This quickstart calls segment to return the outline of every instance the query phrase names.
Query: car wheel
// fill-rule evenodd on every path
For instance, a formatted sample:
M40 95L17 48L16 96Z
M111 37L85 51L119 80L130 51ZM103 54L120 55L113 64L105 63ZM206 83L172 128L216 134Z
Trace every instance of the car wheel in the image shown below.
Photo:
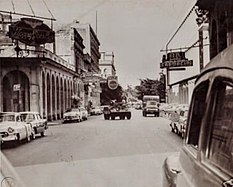
M32 128L31 139L34 140L35 140L36 136L35 130L36 129Z
M17 134L17 138L14 142L14 146L16 146L20 145L21 141L20 140L20 136L21 135Z
M41 137L44 137L45 136L45 132L43 132L45 131L41 132Z
M31 141L31 135L28 135L26 139L28 143L29 142Z
M175 132L173 127L171 127L171 132L175 133L173 132Z

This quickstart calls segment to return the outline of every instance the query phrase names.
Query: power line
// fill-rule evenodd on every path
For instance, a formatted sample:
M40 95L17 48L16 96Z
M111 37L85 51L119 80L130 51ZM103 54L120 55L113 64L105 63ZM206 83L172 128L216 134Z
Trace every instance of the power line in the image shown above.
M34 10L33 10L31 5L29 1L30 0L27 0L27 1L32 12L35 17L35 15Z
M21 16L25 16L30 17L36 18L34 17L46 20L51 20L56 21L56 19L52 18L48 18L40 16L35 16L21 13L13 12L13 13L9 11L6 11L0 10L1 13L13 14Z
M178 28L169 40L166 45L166 49L167 51L168 46L173 39L184 24L195 8L195 5L194 5L189 12L182 22Z
M48 11L54 20L54 17L52 13L44 0L43 1Z
M108 1L109 0L103 0L97 4L82 14L78 16L78 20L79 19L86 16L88 14L94 10ZM73 22L64 26L63 25L61 29L67 28L73 25L76 21Z
M14 13L15 13L15 8L13 0L11 0L12 5Z

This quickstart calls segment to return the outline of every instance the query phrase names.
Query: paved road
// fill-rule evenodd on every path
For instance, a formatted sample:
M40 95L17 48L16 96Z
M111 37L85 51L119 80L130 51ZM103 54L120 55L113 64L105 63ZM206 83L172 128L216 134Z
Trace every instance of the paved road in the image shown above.
M131 120L104 120L102 116L92 116L86 121L78 123L63 124L49 127L45 137L41 138L39 137L35 140L15 148L5 149L3 151L7 157L16 168L22 178L28 186L41 187L79 186L84 187L161 187L162 175L161 169L163 161L166 156L178 151L182 144L182 140L174 134L170 132L168 119L149 117L142 117L140 110L133 110Z

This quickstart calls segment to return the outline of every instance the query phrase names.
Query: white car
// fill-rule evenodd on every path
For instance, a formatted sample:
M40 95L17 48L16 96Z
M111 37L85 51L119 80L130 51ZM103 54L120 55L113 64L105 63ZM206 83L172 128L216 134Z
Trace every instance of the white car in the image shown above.
M79 107L80 112L81 116L81 120L87 120L88 118L88 114L87 110L83 107Z
M32 125L32 138L35 139L35 135L37 134L41 134L39 135L43 136L45 135L45 130L48 129L47 120L42 118L40 114L37 112L20 112L21 119L26 122Z
M69 122L72 121L81 122L81 113L79 108L71 108L73 109L69 109L64 113L63 118L63 123Z
M101 115L103 113L100 107L96 106L92 108L90 112L91 115Z
M32 140L31 139L32 133L32 125L27 123L22 120L19 113L15 112L1 112L0 115L0 129L1 141L2 143L7 142L13 141L18 144L19 144L21 140L25 139L28 141Z

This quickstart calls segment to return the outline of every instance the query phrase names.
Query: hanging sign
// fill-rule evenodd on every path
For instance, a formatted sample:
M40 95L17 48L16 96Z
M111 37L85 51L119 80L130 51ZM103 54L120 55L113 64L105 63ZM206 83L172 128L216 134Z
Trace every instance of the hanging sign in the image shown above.
M163 58L161 63L160 64L160 68L178 67L194 66L193 65L193 60L188 60L185 56L185 52L170 52L172 53L168 53L166 57L166 55L163 55Z
M55 41L55 32L52 30L45 24L41 20L29 18L21 18L20 21L15 22L10 25L9 28L9 37L13 39L18 40L23 43L30 46L35 46L47 43L51 43Z

